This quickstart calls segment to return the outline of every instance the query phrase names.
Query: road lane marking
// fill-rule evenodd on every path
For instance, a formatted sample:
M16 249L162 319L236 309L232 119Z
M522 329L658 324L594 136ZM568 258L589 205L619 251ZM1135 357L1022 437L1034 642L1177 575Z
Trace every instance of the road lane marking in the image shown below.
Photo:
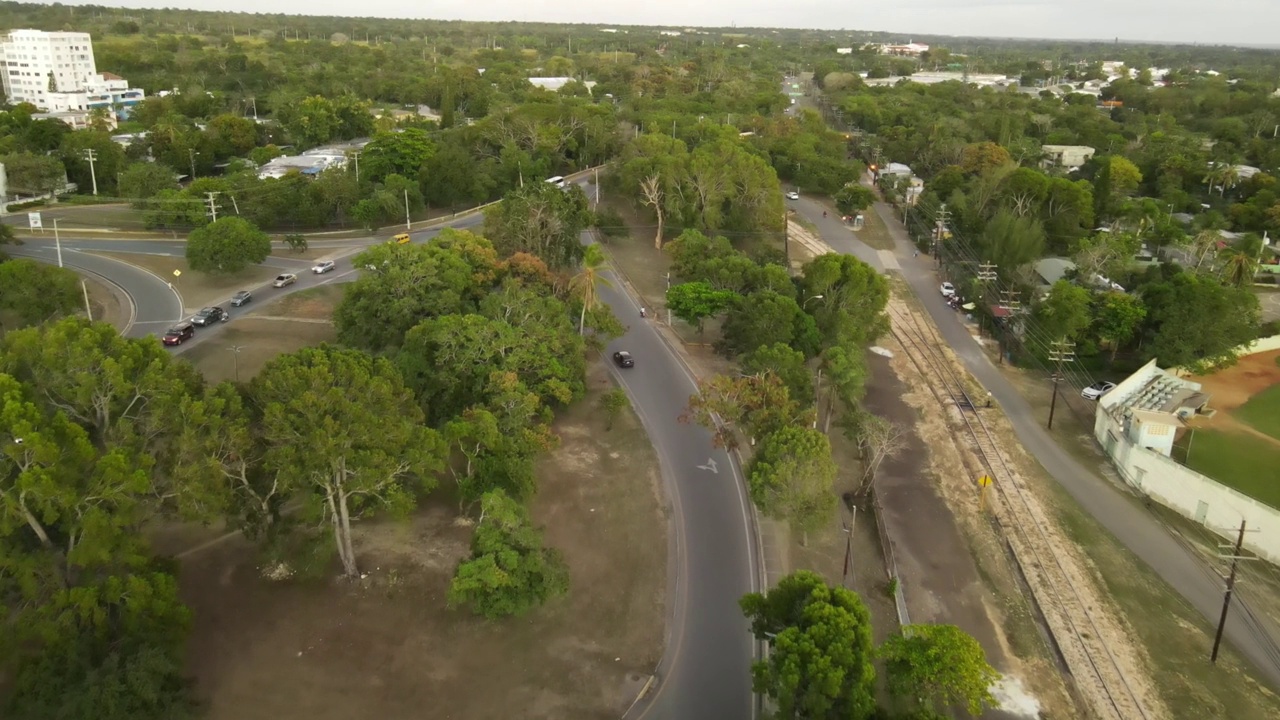
M717 464L713 458L709 458L706 465L699 465L697 466L699 469L708 470L714 474L718 474Z

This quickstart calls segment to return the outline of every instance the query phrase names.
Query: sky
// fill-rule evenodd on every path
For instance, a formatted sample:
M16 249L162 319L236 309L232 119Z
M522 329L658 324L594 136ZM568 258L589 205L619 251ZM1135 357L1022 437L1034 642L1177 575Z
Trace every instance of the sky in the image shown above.
M490 21L494 20L592 23L602 25L737 26L873 30L894 32L909 40L913 33L961 36L1127 40L1179 43L1280 46L1280 0L888 0L853 2L846 0L650 0L623 2L604 0L436 0L413 2L406 0L180 0L71 0L70 4L92 4L131 7L185 7L206 10L344 16L352 15Z

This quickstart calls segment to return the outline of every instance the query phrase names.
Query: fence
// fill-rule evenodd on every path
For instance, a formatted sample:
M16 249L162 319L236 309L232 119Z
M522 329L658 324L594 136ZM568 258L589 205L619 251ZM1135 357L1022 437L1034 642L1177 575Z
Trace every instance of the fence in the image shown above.
M1095 436L1102 445L1125 481L1153 500L1228 539L1235 540L1234 531L1244 519L1251 531L1245 539L1245 547L1270 562L1280 564L1280 511L1221 484L1161 454L1133 444L1126 437L1120 422L1101 407L1096 414Z

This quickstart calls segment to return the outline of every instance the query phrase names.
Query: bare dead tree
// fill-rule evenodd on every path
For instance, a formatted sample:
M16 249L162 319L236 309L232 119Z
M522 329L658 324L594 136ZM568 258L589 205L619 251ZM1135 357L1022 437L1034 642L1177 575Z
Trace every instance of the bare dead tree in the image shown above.
M906 447L906 428L899 423L866 413L860 424L858 438L864 462L863 481L858 494L865 495L871 490L879 465L885 460Z
M657 229L655 239L655 248L661 250L663 243L663 236L665 215L664 211L665 193L659 175L653 174L643 179L640 184L642 204L652 208L656 215L657 221Z

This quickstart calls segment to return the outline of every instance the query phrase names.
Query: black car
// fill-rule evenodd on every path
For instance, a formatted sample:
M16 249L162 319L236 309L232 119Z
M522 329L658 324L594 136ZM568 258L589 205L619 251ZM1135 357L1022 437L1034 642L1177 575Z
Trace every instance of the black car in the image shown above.
M191 322L198 326L206 326L224 319L227 317L226 311L221 307L213 306L211 307L206 307L201 310L193 317Z
M634 361L630 353L625 351L614 352L612 357L614 361L619 367L626 368L634 367Z
M243 290L238 292L232 297L231 302L232 305L238 307L243 305L252 299L252 295L248 290Z
M183 322L168 329L162 338L162 343L167 346L174 346L178 345L194 336L194 328L191 323Z

